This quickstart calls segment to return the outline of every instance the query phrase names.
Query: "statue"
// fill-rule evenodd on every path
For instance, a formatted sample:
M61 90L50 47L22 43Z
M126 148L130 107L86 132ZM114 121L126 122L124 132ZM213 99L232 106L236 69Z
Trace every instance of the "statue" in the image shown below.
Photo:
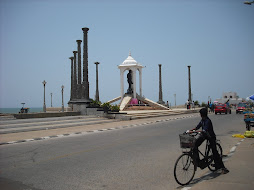
M127 94L132 94L133 92L132 87L131 87L133 83L132 80L132 70L129 70L129 73L127 75L127 81L129 85L129 87L127 91Z

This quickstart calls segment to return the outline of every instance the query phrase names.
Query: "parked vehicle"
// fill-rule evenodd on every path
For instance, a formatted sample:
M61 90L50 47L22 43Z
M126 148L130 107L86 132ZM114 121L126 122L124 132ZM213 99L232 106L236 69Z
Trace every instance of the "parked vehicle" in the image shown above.
M246 103L239 103L236 108L236 114L240 113L244 113L243 112L246 108L247 107Z
M216 105L215 110L215 114L220 113L220 114L223 113L227 114L227 113L231 114L231 108L226 104L218 104L220 105Z

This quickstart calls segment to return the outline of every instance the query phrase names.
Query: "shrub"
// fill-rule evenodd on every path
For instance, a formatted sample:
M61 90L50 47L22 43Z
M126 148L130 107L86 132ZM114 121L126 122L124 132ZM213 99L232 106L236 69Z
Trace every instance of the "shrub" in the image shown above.
M115 105L111 106L111 111L115 112L119 112L120 111L120 107L118 105Z
M101 106L101 102L99 101L97 101L92 99L92 102L90 103L90 107L100 107Z

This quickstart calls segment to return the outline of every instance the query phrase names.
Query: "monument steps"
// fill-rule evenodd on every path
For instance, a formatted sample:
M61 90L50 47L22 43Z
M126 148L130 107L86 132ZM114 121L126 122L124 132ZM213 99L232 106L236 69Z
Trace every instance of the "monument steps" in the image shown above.
M0 134L5 134L23 132L34 131L47 130L51 129L64 128L81 126L90 125L101 124L119 121L117 120L112 120L104 118L94 117L86 117L82 119L82 117L78 117L80 118L76 120L70 119L62 120L64 119L58 120L57 119L53 121L46 121L46 120L38 122L30 123L32 122L25 123L25 122L13 124L14 123L7 124L6 122L5 124L0 126Z
M155 117L160 117L167 116L178 115L192 113L196 113L199 111L197 110L167 110L169 111L159 110L161 111L157 111L141 112L137 112L133 111L133 112L130 111L126 114L131 117L132 120L137 119L141 119Z

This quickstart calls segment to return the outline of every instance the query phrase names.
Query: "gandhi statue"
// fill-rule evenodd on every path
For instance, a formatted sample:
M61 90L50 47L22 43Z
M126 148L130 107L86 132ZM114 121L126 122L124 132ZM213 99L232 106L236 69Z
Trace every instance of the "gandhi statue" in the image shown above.
M133 92L132 87L131 87L133 83L132 80L132 70L129 70L129 73L127 75L127 81L129 85L129 87L127 91L127 94L132 94Z

